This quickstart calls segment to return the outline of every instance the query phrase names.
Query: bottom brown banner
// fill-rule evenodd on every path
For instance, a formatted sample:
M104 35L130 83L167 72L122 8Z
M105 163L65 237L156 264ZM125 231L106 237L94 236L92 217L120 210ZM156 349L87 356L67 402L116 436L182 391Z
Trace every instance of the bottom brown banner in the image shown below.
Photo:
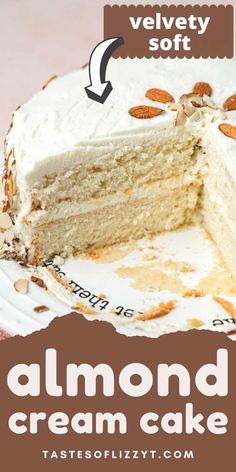
M235 410L236 376L235 362L236 354L236 344L223 334L204 331L177 332L154 339L141 336L129 337L117 333L110 324L96 321L90 322L78 314L72 313L64 317L55 319L48 328L24 338L17 336L0 342L0 424L1 470L68 471L118 470L137 471L149 470L174 471L182 470L196 471L206 467L210 470L219 471L228 464L233 463L236 432Z

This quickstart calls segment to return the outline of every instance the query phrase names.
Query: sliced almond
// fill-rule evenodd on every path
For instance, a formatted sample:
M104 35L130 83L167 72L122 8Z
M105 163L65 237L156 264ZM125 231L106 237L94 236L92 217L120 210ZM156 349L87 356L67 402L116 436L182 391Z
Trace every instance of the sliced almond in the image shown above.
M229 111L236 110L236 94L235 94L231 96L227 99L225 101L223 105L223 107L224 109Z
M175 124L176 126L180 126L184 125L187 119L187 115L184 110L183 106L181 106L177 112Z
M147 98L153 101L157 101L163 103L168 103L173 101L174 100L171 94L170 95L167 91L157 88L150 88L152 89L148 89L145 94L146 98Z
M223 123L218 126L218 127L221 132L226 136L228 137L236 140L236 126L231 125L227 123Z
M202 98L203 100L203 106L206 106L214 110L216 110L223 111L221 110L220 110L217 106L209 96L205 94L205 96L204 94Z
M5 242L5 239L3 235L0 235L0 250L1 250Z
M197 108L204 106L200 103L194 100L191 100L191 104L196 108Z
M15 179L11 176L10 175L8 182L9 183L8 194L10 196L14 196L16 193L16 184Z
M40 287L46 289L47 291L47 287L43 280L40 278L35 276L31 276L31 281L33 282Z
M220 120L224 120L226 119L226 115L224 111L220 109L216 109L218 110L215 110L215 112L212 116L212 120L210 121L214 122L220 119Z
M2 213L6 213L10 208L10 204L8 200L5 200L2 211L4 212Z
M54 75L50 77L47 81L42 87L42 90L44 90L49 84L51 82L56 79L57 79L58 76L56 75Z
M56 255L55 257L54 255L53 263L58 266L60 266L64 264L65 263L65 259L58 255Z
M202 107L203 105L202 95L192 93L190 94L183 94L180 99L179 101L181 105L182 105L187 116L190 117L194 114L196 110L194 109L197 107Z
M193 92L202 95L202 96L205 95L211 96L212 92L212 88L211 87L208 83L204 82L198 82L194 85L193 90Z
M195 99L198 97L201 98L201 94L195 92L191 92L189 93L185 93L180 96L179 100L180 104L183 100L183 99L185 100L187 98L192 99L196 98Z
M161 114L164 110L161 109L156 107L149 106L143 105L139 105L129 109L129 114L133 117L139 119L146 119L155 117Z
M13 242L14 236L14 232L13 225L12 227L4 232L3 235L5 242L9 244Z
M34 308L34 310L36 313L40 313L48 311L49 309L47 306L43 305L39 306L38 306Z
M28 284L29 286L28 280L24 279L19 279L14 282L14 287L16 291L22 294L26 294L28 291Z
M11 228L12 226L12 221L10 217L6 212L4 213L0 212L0 229L5 230L7 230Z

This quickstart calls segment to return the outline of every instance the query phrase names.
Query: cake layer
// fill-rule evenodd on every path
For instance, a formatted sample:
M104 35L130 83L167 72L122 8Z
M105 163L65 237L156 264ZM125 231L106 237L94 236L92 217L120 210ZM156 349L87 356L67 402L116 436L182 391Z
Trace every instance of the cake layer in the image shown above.
M186 173L191 173L193 176L199 172L201 148L197 137L191 134L182 133L182 136L176 135L160 139L136 139L134 143L125 146L121 144L116 152L112 151L96 161L92 164L87 162L64 173L49 175L30 190L33 211L39 209L50 211L62 202L71 202L73 207L77 203L124 191L128 191L134 187L140 187L144 184L154 182L160 179L166 179Z
M22 224L20 233L28 252L28 258L31 263L38 264L56 254L68 256L80 251L84 251L90 247L99 247L138 238L158 232L171 230L191 220L197 201L200 188L198 184L191 184L159 195L149 192L149 198L140 198L136 201L132 200L124 203L120 202L114 205L99 207L93 211L37 226Z
M175 128L176 114L168 108L169 104L151 102L145 95L146 91L154 86L165 90L171 94L176 102L182 94L191 92L195 82L202 81L208 82L211 86L213 91L213 99L217 106L222 107L223 101L235 92L235 61L231 60L171 59L157 60L141 59L117 59L109 61L109 79L113 86L113 91L103 105L88 98L84 89L89 83L89 74L87 68L75 72L50 82L47 88L34 95L28 102L20 107L14 114L12 128L7 139L7 155L13 147L15 151L17 170L23 176L25 185L33 186L34 182L48 175L69 170L72 164L76 166L88 161L92 162L113 148L119 140L121 145L126 139L148 134L155 138L159 138L159 132L166 137L170 134L170 130ZM160 106L165 112L156 117L144 120L134 118L127 112L130 108L139 105L149 105ZM225 146L234 145L224 142ZM200 132L202 127L199 123Z
M222 254L223 258L233 277L236 279L236 243L235 224L229 224L229 220L225 216L224 212L220 210L216 203L212 201L208 194L208 198L205 198L204 207L204 225L207 230L210 234L217 245Z
M232 235L236 238L236 203L234 196L236 193L236 182L235 177L231 174L227 164L227 159L221 146L215 146L211 141L207 148L207 166L206 166L203 178L204 184L204 189L202 195L202 200L201 204L203 209L203 217L209 202L213 206L218 209L218 213L224 215L224 219L231 228Z
M200 173L195 174L194 171L197 172L197 166L195 166L193 171L188 173L184 173L178 176L160 180L150 183L146 183L142 185L136 185L130 186L122 191L119 188L115 193L90 198L84 201L76 200L77 193L73 196L59 200L55 198L52 205L50 205L44 209L34 209L25 217L17 217L15 228L20 231L21 221L36 226L67 218L97 211L101 208L122 204L128 204L134 203L138 205L139 200L152 201L154 198L157 202L170 194L171 196L175 192L187 187L193 183L197 190L202 184L202 178ZM79 189L77 191L79 195Z

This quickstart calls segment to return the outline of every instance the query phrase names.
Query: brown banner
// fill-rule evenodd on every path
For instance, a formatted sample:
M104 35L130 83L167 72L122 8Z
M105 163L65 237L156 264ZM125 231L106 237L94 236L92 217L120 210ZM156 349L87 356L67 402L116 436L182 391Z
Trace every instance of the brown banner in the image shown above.
M234 463L234 445L236 433L235 408L236 385L235 364L236 344L223 334L204 331L193 331L162 336L158 339L150 339L143 337L127 337L117 333L110 324L95 321L89 322L80 315L74 314L54 320L48 329L37 332L25 338L17 336L0 342L0 418L1 470L67 471L122 470L143 472L147 466L149 471L198 471L205 468L219 472L228 464ZM70 380L75 372L75 367L67 368L68 364L83 365L88 376L75 383ZM167 394L162 364L173 365L173 373ZM97 384L91 376L91 369L103 363L104 379L97 370ZM75 430L86 425L77 415L87 413L86 433ZM102 430L97 413L110 415ZM181 365L181 382L176 374L176 363ZM201 385L208 387L209 393L203 391ZM186 378L186 382L182 382L182 373ZM228 370L226 366L226 354L228 358ZM29 389L31 395L24 396ZM113 420L117 413L115 427ZM213 415L222 418L213 419Z
M160 57L165 58L170 57L189 58L194 57L233 58L233 5L210 6L204 5L172 5L168 6L162 5L132 5L128 6L106 5L104 9L104 38L123 37L124 43L114 54L115 58L137 57L156 58Z

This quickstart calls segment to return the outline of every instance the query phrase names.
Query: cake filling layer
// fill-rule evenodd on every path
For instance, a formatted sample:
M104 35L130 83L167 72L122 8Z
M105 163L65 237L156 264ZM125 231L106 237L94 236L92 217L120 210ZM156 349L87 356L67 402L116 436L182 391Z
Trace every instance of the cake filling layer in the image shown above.
M154 140L136 140L136 143L129 146L121 147L119 151L109 154L98 160L92 165L87 163L64 173L49 175L38 183L37 187L33 187L31 191L33 210L41 209L49 211L62 202L73 202L73 206L74 204L120 192L128 191L134 187L140 187L147 183L152 183L157 180L164 179L181 175L189 170L193 175L197 173L199 169L199 160L201 152L199 140L196 136L188 135L184 135L181 137L169 137L168 139Z
M89 212L59 220L53 221L37 226L24 224L21 228L21 233L28 249L30 259L37 264L49 258L55 254L60 254L67 256L92 247L99 247L138 238L158 232L170 230L190 221L197 203L200 188L198 184L190 184L164 193L156 192L149 192L149 197L137 199L101 207Z

